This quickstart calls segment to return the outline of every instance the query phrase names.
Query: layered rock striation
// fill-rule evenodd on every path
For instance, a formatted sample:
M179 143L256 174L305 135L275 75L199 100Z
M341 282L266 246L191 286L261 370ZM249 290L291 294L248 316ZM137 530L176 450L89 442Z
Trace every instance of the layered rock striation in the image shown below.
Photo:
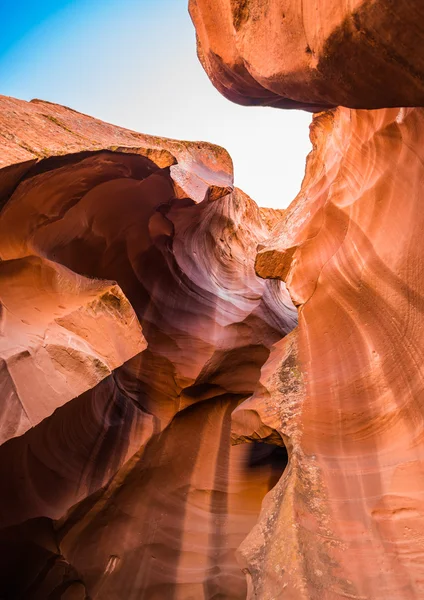
M422 7L415 2L279 2L191 0L191 14L197 30L199 58L215 86L230 100L245 104L307 109L316 113L310 130L313 147L300 193L276 225L268 241L260 244L255 269L261 277L284 282L299 313L299 327L274 345L255 392L232 412L232 441L237 444L260 441L286 446L290 458L282 478L264 500L260 519L240 547L238 556L248 578L248 599L339 600L343 598L412 600L423 597L424 516L423 461L422 291L424 286L422 263L422 201L424 121L424 106L422 61L415 51L424 32Z
M137 134L48 103L0 98L2 143L0 181L1 384L5 396L0 417L0 475L5 491L0 499L0 547L5 558L0 568L0 587L6 598L205 599L312 600L418 600L424 593L423 407L422 345L424 116L422 108L392 108L423 104L422 65L415 49L421 44L423 13L417 2L294 3L217 0L191 0L191 13L197 28L199 57L216 87L232 101L316 111L311 128L312 151L300 193L285 212L260 209L241 191L233 188L231 159L224 150L205 143L181 142Z
M275 441L280 437L289 450L289 466L279 483L266 498L260 520L241 547L241 559L250 577L250 598L272 599L282 592L292 599L322 598L415 599L424 595L422 573L424 498L421 482L424 472L423 454L422 299L422 203L424 113L422 109L391 109L376 111L355 111L342 108L315 116L311 131L314 150L309 158L302 190L259 253L255 265L260 276L283 280L299 310L299 327L275 347L262 371L261 382L255 395L233 412L233 437L237 442L261 439Z
M0 99L2 146L0 234L3 371L4 402L1 428L4 442L0 447L0 475L4 488L0 502L0 546L7 557L0 569L0 587L6 598L241 598L246 596L245 580L234 551L256 522L263 497L279 478L286 464L284 453L254 445L231 447L231 412L254 391L271 347L294 327L298 316L282 282L260 280L253 269L258 245L268 239L276 214L260 210L250 198L232 186L232 164L227 152L215 146L154 138L117 128L59 106L38 101L27 103L4 97Z

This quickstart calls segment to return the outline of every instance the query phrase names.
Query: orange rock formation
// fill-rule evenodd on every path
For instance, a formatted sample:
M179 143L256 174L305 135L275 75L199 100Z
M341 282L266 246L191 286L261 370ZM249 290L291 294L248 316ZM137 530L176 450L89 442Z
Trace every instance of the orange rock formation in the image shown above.
M289 465L279 482L266 497L259 521L239 549L239 559L248 577L248 599L333 600L407 600L423 598L424 515L423 406L424 381L422 372L423 250L422 182L424 178L424 109L389 107L423 105L422 60L414 50L423 34L423 10L416 2L293 3L219 0L191 0L191 13L197 28L199 56L214 85L234 102L312 109L344 105L315 116L310 130L313 147L300 193L275 228L269 240L260 246L255 268L261 277L284 281L299 314L299 328L274 345L255 393L232 412L232 439L235 444L260 440L288 447Z
M197 28L199 57L218 90L235 102L317 110L311 128L312 149L300 194L286 211L261 210L241 190L233 189L231 160L225 151L209 144L162 139L123 130L53 104L0 98L0 239L1 355L0 478L4 490L0 498L0 594L7 598L81 600L92 599L231 600L420 600L424 595L424 480L422 336L424 138L424 108L392 108L424 104L423 65L417 49L421 45L423 14L418 2L283 3L278 0L191 0L191 13Z
M257 278L254 267L258 243L265 242L278 214L261 210L242 191L232 188L232 163L225 150L203 143L188 143L149 137L114 127L65 108L37 101L28 103L2 97L0 127L5 138L0 175L4 203L0 216L1 298L3 310L4 362L3 385L11 399L4 403L0 457L0 477L4 487L0 502L0 547L6 556L0 569L0 588L11 598L189 598L246 598L245 579L234 552L257 520L262 499L279 478L286 464L285 452L260 446L230 446L231 412L254 391L271 346L294 327L298 317L282 282Z
M313 111L340 105L356 108L378 108L398 106L420 106L424 104L424 60L417 50L423 43L424 8L420 0L356 0L336 2L329 0L190 0L190 11L197 33L199 58L217 89L229 99L242 104L268 105L283 108L301 108Z
M266 500L261 519L240 550L251 577L251 598L272 599L284 588L287 598L358 598L407 600L424 596L422 570L424 507L423 417L422 334L422 203L424 110L420 109L391 109L376 111L355 111L340 109L316 116L312 128L314 151L309 159L302 190L267 244L260 250L256 265L260 276L284 279L299 310L299 328L273 349L272 361L263 368L261 388L234 412L233 435L239 440L282 436L290 451L289 469Z

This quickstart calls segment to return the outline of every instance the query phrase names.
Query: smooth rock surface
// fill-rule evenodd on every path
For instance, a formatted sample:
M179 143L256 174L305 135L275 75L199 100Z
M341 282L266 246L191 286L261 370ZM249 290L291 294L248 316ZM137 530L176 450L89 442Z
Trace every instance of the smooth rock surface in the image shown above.
M299 327L275 347L261 374L261 383L255 395L237 408L233 415L233 437L235 441L282 438L289 451L289 465L282 479L265 500L260 520L240 548L241 562L248 571L250 599L273 600L284 590L286 598L340 600L344 598L412 600L423 597L424 514L423 407L423 252L424 109L391 109L376 111L356 111L341 108L315 116L310 134L315 149L309 158L302 190L259 253L255 267L261 276L284 280L299 311Z
M398 106L424 106L424 59L418 49L422 47L424 36L424 8L420 0L212 0L190 0L190 11L197 33L199 58L215 87L230 100L245 105L263 105L284 108L300 108L316 112L325 108L340 105L353 108L380 108Z
M39 101L28 103L0 97L0 107L8 117L0 125L6 139L0 181L6 184L0 220L0 256L4 264L41 264L97 289L111 285L129 300L142 347L130 351L126 362L86 389L82 389L30 431L0 446L0 477L8 489L0 499L0 548L10 547L9 557L0 568L0 584L10 597L41 598L171 598L245 598L245 578L235 556L236 548L256 522L264 495L276 482L286 466L286 454L261 446L230 448L231 412L254 391L271 347L297 325L297 313L282 282L258 279L254 267L258 244L265 242L280 213L260 210L248 196L232 186L232 163L225 150L204 143L172 141L128 132L67 109ZM115 321L105 334L111 345L126 341ZM85 331L93 344L105 329L88 324ZM123 308L112 302L111 314ZM90 305L81 315L90 318ZM28 280L38 290L37 279Z
M55 263L35 256L27 256L0 262L1 335L0 340L0 387L3 397L0 414L0 443L23 433L53 413L55 409L94 386L127 360L147 347L134 311L117 285L110 282L101 282L82 277Z

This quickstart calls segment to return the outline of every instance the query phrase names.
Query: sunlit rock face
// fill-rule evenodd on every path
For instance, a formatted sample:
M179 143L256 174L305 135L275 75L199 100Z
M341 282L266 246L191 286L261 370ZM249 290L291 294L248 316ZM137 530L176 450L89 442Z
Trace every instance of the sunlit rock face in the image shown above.
M0 568L0 588L7 598L103 598L120 600L124 598L246 598L246 580L234 552L256 522L263 497L281 476L287 461L283 450L261 445L231 447L231 412L254 392L270 349L295 327L298 315L281 280L266 281L255 274L257 246L264 243L281 213L261 210L240 190L232 188L232 164L227 152L216 146L155 138L120 129L57 105L0 98L2 139L0 179L2 204L0 227L3 387L0 458L0 549L6 558Z
M20 435L46 418L58 407L91 388L110 374L112 370L147 346L133 309L116 284L97 281L80 276L57 264L37 256L26 256L0 262L1 320L0 354L1 358L0 384L4 400L1 407L0 441L4 442L16 435Z
M315 116L311 131L313 145L302 190L259 253L255 266L259 275L284 280L299 311L299 327L275 346L264 368L256 393L233 412L232 436L235 442L263 439L277 444L280 438L289 450L289 465L284 475L265 500L260 520L240 548L240 559L247 571L250 589L248 597L271 600L283 592L290 599L320 598L417 599L424 596L423 561L424 546L423 377L423 248L424 109L391 109L375 111L357 111L341 108Z
M313 111L340 105L355 108L380 108L398 106L424 106L424 57L416 50L422 47L424 38L424 7L420 0L302 0L190 0L190 10L197 32L199 58L217 89L232 101L242 104L268 105L283 108L301 108Z

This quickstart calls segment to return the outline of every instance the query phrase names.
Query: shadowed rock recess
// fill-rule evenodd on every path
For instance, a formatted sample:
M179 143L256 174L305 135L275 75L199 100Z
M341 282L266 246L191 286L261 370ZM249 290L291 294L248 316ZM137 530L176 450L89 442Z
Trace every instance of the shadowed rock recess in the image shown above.
M8 599L179 599L246 598L245 578L234 551L256 523L263 497L279 479L288 461L285 451L275 445L231 446L231 412L254 392L270 349L297 325L297 313L282 282L259 279L254 270L257 246L265 241L283 212L258 208L250 198L232 186L232 162L225 150L209 144L180 142L145 136L104 123L60 106L38 101L28 103L1 96L0 107L2 209L0 213L1 385L0 508L0 597Z

